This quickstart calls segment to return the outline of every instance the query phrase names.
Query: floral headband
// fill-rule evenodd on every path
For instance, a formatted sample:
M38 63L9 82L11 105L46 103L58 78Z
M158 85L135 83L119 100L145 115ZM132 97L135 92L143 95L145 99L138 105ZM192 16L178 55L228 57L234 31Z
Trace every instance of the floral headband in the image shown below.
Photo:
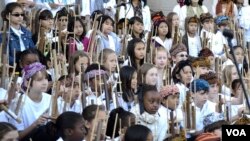
M177 86L175 85L168 85L164 86L160 91L160 94L162 98L166 97L170 95L174 95L179 93L179 90Z
M87 80L95 77L100 75L107 74L107 72L103 70L93 70L88 72L87 72L84 77L84 80L87 81Z

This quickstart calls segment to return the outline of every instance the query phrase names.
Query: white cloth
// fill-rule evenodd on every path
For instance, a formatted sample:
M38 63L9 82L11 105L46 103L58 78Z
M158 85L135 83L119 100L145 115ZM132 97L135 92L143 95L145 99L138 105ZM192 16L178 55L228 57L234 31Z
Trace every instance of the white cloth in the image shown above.
M226 95L227 96L231 96L231 89L226 86L227 85L222 85L222 94Z
M245 40L246 42L250 42L250 15L249 17L250 13L250 6L245 6L247 7L242 7L241 14L241 16L239 18L239 24L244 30L244 34Z
M166 38L164 41L159 38L161 37L157 36L156 37L152 37L152 39L153 39L162 46L167 49L168 53L171 48L172 46L172 39L170 38L171 39Z
M18 30L12 27L11 28L15 34L19 37L20 47L21 51L24 51L26 49L22 39L21 36L23 34L24 34L21 30L21 29Z
M65 105L66 107L65 106L65 111L72 111L78 113L82 113L82 105L80 101L79 100L75 100L74 104L71 106L70 107L69 103L66 103L66 106L65 104L65 102L62 97L59 97L57 100L58 110L59 114L63 113L64 107Z
M186 94L189 89L183 84L182 83L179 83L175 84L178 88L180 92L179 99L179 105L182 106L186 98Z
M174 6L176 7L173 8L173 12L177 13L177 14L180 18L181 8L179 4L178 4Z
M200 38L199 36L191 37L188 35L188 45L189 55L193 57L198 57L198 53L199 53L201 49L201 45Z
M227 45L228 45L228 43L226 39L223 35L221 31L217 31L216 35L215 33L215 39L217 40L213 40L212 47L212 51L215 57L222 57L224 54L225 56L224 51L224 44Z

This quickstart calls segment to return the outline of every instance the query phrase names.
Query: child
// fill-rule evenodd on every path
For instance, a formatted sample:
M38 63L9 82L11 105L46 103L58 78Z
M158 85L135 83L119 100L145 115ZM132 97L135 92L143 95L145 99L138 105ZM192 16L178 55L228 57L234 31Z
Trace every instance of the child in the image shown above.
M169 12L167 16L167 22L169 26L169 32L171 33L171 37L173 40L175 32L175 28L177 28L178 29L180 25L179 26L180 23L179 16L180 15L176 13L178 12Z
M154 40L153 43L155 47L163 46L168 52L171 49L172 45L171 32L170 27L165 19L160 19L154 22L154 27L153 34L151 34L155 37L151 38Z
M102 50L99 55L99 61L102 66L103 64L103 66L108 72L110 76L115 73L117 65L117 57L115 53L112 49L106 48Z
M16 128L16 127L9 123L5 122L0 122L0 132L1 130L0 135L0 140L3 141L11 141L18 140L19 134L18 136L18 132Z
M179 63L179 62L183 60L187 60L188 59L188 55L187 48L184 44L180 43L179 44L173 45L174 46L170 49L169 53L170 51L171 58L173 62L173 67L175 67L175 65Z
M208 73L211 66L210 65L210 61L204 57L199 57L195 59L194 59L192 63L192 67L194 68L195 72L195 77L198 78L199 78L200 75Z
M135 93L137 90L137 74L136 69L130 66L125 66L121 68L120 73L120 77L122 84L121 83L122 89L122 98L119 98L119 102L121 107L127 111L130 111L132 106L134 105L134 101Z
M167 77L169 77L167 73L166 75L166 69L168 69L168 65L167 67L168 61L168 54L167 50L163 47L158 47L157 49L156 47L154 54L153 53L154 63L157 69L158 74L157 85L159 90L163 85L163 80L164 78L167 83ZM169 79L171 79L170 77Z
M213 52L208 48L204 48L199 52L198 57L204 57L208 59L210 63L210 67L211 65L210 69L211 71L214 70L215 70L215 58Z
M148 127L141 125L132 125L134 126L130 126L127 130L124 137L124 141L154 141L154 136L153 138L152 132Z
M85 125L87 129L87 134L85 140L87 141L91 141L91 138L92 132L96 132L97 129L98 128L93 126L95 125L97 126L97 123L101 121L102 121L103 123L106 118L106 114L105 109L104 107L93 104L94 105L90 105L86 107L85 107L82 113L82 115L84 119L85 121L86 119L86 125ZM97 117L97 119L94 118ZM95 130L95 131L92 130L96 129Z
M32 40L31 36L32 36L30 31L29 31L25 28L21 26L24 17L24 13L21 5L15 2L14 2L6 5L5 9L1 13L3 21L7 21L6 25L10 25L11 26L6 28L8 32L8 28L10 33L8 37L9 37L10 42L6 42L8 43L9 51L9 64L12 65L13 65L15 61L14 59L15 53L21 52L22 51L28 48L34 48L35 46ZM3 37L2 33L0 37L0 43L4 42L2 38L4 38ZM16 52L13 51L15 50Z
M204 13L200 15L201 28L202 28L200 32L200 37L202 38L204 45L203 43L203 48L205 47L209 48L208 44L209 45L210 44L211 46L212 41L217 39L214 38L215 34L213 33L214 29L214 20L211 14L209 13ZM205 43L204 41L205 39Z
M243 47L238 45L239 46L234 46L232 52L233 50L234 55L235 53L236 63L238 67L240 69L238 70L245 71L243 67L244 55L244 51ZM225 66L230 65L234 65L233 58L231 54L230 54L227 59L223 64L222 69L226 68L225 67Z
M26 90L28 86L29 81L30 81L30 85L28 91L28 93L23 96L23 99L24 103L18 114L20 114L19 116L21 117L22 121L20 124L15 122L16 121L11 121L17 128L20 132L20 139L21 139L31 132L31 131L37 127L37 126L42 125L47 121L48 115L45 114L48 112L50 106L50 102L51 96L45 93L47 89L48 85L48 81L47 76L46 67L40 63L36 62L27 66L23 69L24 75L24 80L22 86L23 89ZM16 101L12 104L16 105L18 101Z
M146 63L142 65L138 73L138 80L139 84L146 83L144 84L152 85L156 86L157 84L158 77L157 68L152 64Z
M82 51L77 51L73 54L72 55L69 62L69 74L79 76L80 74L78 73L83 72L84 72L90 63L90 59L88 55L86 55L88 54ZM81 70L82 68L80 67L83 67L83 70Z
M75 79L77 78L72 78L75 76L71 76L67 75L69 76L61 76L63 77L59 78L60 83L60 93L61 97L58 97L57 102L58 106L58 110L59 114L60 114L66 111L73 111L77 113L81 113L82 111L82 105L78 98L80 94L79 81Z
M138 99L139 103L134 106L131 110L131 112L135 114L137 123L145 126L149 128L152 132L154 139L154 141L161 141L165 138L168 127L167 120L163 118L163 115L160 115L160 113L158 111L160 107L161 99L160 95L157 91L157 89L155 86L144 84L143 83L141 87L138 91Z
M139 38L143 40L145 43L144 32L144 27L142 19L138 17L131 17L133 18L129 19L129 26L131 26L131 31L129 31L129 33L131 32L132 34L130 39L128 39L128 41L132 40L134 38Z
M64 141L82 141L87 133L86 128L85 126L83 117L79 114L74 112L64 112L57 118L56 122L56 126L60 136Z
M106 48L109 48L116 52L117 55L121 54L120 53L121 47L120 43L120 39L113 31L114 23L113 19L109 16L105 15L101 15L103 16L98 17L97 21L99 22L98 27L100 27L100 33L97 38L99 39L97 40L98 46L98 54L102 49Z
M73 17L69 18L69 21L67 29L70 34L68 35L69 51L68 57L69 57L77 51L79 50L82 51L88 51L88 39L85 37L84 37L86 33L85 34L85 29L84 25L82 21L79 17Z
M233 2L232 0L214 0L212 8L213 15L214 17L219 16L226 16L231 17L236 19L238 15L238 12L237 7Z
M199 35L198 34L198 27L199 21L197 17L195 16L193 17L187 17L185 21L185 30L186 30L185 34L182 39L182 43L187 47L187 51L189 55L189 56L193 57L197 57L199 52L201 49L201 39Z
M113 137L113 133L115 129L114 139L118 141L118 140L123 138L122 136L125 132L127 128L133 125L135 125L135 115L129 112L124 110L123 108L119 107L120 108L113 109L110 113L109 119L108 120L107 127L106 136ZM114 127L116 120L116 116L118 116L117 118L117 123L118 123L118 121L121 121L121 124L115 124L117 125L115 126Z
M228 96L232 95L231 94L231 90L230 88L232 81L239 78L236 68L234 65L230 65L226 66L223 70L222 75L223 86L222 84L222 94L224 94Z

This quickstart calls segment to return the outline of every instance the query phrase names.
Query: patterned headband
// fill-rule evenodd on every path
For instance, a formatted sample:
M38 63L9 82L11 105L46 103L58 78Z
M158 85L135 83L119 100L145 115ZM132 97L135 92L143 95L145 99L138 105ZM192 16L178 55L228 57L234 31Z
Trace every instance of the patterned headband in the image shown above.
M84 80L87 81L87 80L95 77L100 75L107 74L107 72L103 70L93 70L88 72L87 72L84 77Z
M163 98L170 95L174 95L180 92L179 91L179 90L177 86L175 85L167 85L165 86L160 90L160 94L162 98Z
M28 80L29 79L36 73L42 70L44 70L47 68L39 62L34 62L36 63L33 63L24 67L22 71L23 71L24 76L24 80Z

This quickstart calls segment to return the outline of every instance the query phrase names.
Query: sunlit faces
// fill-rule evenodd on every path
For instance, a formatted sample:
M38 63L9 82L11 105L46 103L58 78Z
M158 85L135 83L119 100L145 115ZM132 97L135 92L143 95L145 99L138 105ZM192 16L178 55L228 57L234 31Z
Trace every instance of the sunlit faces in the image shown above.
M83 31L83 27L81 23L79 22L81 21L76 20L75 23L74 28L74 32L76 35L76 36L80 37L83 33L84 29Z
M107 57L105 61L102 63L104 63L104 67L110 72L115 72L117 64L117 57L115 53L110 53L112 54L107 55Z
M89 61L87 57L78 57L80 58L76 61L75 66L75 68L77 72L82 72L80 71L81 69L82 64L84 68L85 69L86 69L88 65L89 62L87 61ZM84 71L85 71L85 70L81 70Z
M24 14L23 10L19 7L16 7L12 12L6 15L6 18L10 21L10 25L16 26L20 26L23 22Z
M167 23L163 22L161 22L158 27L158 35L161 36L166 36L168 32L168 27Z
M149 113L150 114L156 114L156 113L158 110L160 106L161 101L161 97L159 93L156 91L147 91L144 95L143 99L143 103L145 111Z
M144 28L144 27L143 23L141 23L137 21L136 20L132 26L133 31L137 34L141 34L143 32Z
M145 56L145 44L142 42L140 42L136 44L134 49L135 57L137 60L142 60Z
M172 25L173 27L178 26L179 26L180 21L179 20L179 16L178 15L174 15L172 18Z
M188 55L187 52L180 52L178 53L174 56L172 56L173 61L177 64L179 62L183 60L187 60L188 59Z
M145 83L151 85L156 85L158 77L158 72L156 67L152 67L154 68L149 69L146 74L145 77Z
M34 92L40 93L48 91L47 90L48 86L48 82L47 75L46 71L40 71L36 73L32 78L32 83L30 89L31 90Z
M232 71L231 69L232 74L231 75L232 81L239 78L239 76L238 76L236 67L232 67Z
M203 90L199 91L195 92L197 93L193 93L193 95L192 95L196 106L200 108L205 104L208 98L208 92L207 92Z
M212 31L213 29L214 23L213 25L213 20L212 19L210 20L205 21L202 25L204 30L208 31Z
M19 137L18 131L12 130L14 131L10 131L4 135L1 141L17 141Z
M168 60L167 56L167 52L162 50L160 50L156 52L155 60L154 60L156 67L160 69L164 69L167 64L167 58Z
M131 88L134 90L138 89L137 88L137 72L134 72L132 77L131 84Z
M166 107L170 109L175 110L176 109L178 104L179 104L179 92L178 94L174 94L170 95L166 98L163 98L162 104Z
M188 24L188 33L191 34L195 35L197 33L198 25L197 23L192 22Z
M240 64L244 63L243 62L244 56L244 52L242 48L241 47L237 47L234 51L237 63Z
M193 75L193 74L192 70L190 66L186 66L181 70L179 75L177 75L177 78L180 79L183 84L185 84L185 85L190 83L192 79Z
M215 84L210 84L209 93L210 94L218 94L219 90L219 87L217 83Z
M113 30L113 22L109 19L107 19L102 25L102 31L104 34L108 34L112 32Z

